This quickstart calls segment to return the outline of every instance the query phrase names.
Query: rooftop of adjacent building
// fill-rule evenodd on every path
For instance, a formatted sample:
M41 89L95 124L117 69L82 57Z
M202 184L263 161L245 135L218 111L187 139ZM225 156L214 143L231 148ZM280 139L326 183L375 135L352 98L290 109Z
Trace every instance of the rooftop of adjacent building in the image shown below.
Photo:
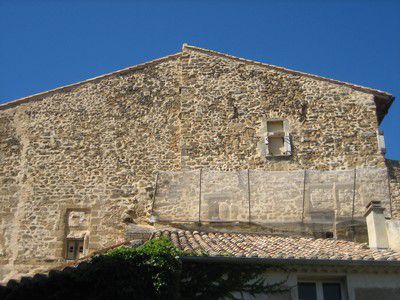
M337 261L347 262L374 261L391 261L400 263L400 253L390 250L374 250L369 248L367 244L334 239L332 238L325 239L300 236L290 236L266 234L236 233L186 231L174 229L157 230L151 237L156 238L163 236L168 238L179 249L190 255L194 253L198 255L205 255L211 257L230 257L253 258L289 260Z
M316 238L301 236L291 236L279 234L264 234L210 231L206 232L185 230L171 227L152 230L148 228L140 232L141 238L135 239L114 245L95 252L78 260L65 263L54 269L62 270L67 267L72 267L115 248L124 247L136 247L149 239L156 239L162 237L169 239L173 245L185 254L181 259L190 260L227 261L245 263L268 263L280 265L292 264L297 265L321 265L364 267L400 267L400 252L388 249L380 250L372 249L365 243L360 243L329 238Z

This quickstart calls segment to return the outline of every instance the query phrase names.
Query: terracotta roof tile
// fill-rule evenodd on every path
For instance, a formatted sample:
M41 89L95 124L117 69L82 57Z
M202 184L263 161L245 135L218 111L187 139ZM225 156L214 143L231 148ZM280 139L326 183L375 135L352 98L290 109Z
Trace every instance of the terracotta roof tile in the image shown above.
M259 258L284 259L332 260L355 261L400 261L400 253L389 250L384 250L380 251L369 249L367 245L365 244L333 239L318 239L306 237L295 237L272 235L266 235L242 233L230 233L210 232L186 231L175 229L157 231L152 238L163 236L168 237L176 247L187 253L206 254L210 256L254 257Z

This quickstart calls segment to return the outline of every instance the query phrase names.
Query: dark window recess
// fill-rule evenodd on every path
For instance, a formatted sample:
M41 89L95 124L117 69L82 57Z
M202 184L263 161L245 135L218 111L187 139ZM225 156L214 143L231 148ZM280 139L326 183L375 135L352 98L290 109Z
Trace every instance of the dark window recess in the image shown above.
M318 281L314 282L298 282L298 290L299 300L342 300L341 289L341 284L338 282L325 282Z
M316 284L314 283L298 283L298 288L299 300L317 300Z
M338 283L323 283L323 294L324 300L341 300L341 293L340 284Z
M325 238L333 238L334 237L333 232L325 232Z

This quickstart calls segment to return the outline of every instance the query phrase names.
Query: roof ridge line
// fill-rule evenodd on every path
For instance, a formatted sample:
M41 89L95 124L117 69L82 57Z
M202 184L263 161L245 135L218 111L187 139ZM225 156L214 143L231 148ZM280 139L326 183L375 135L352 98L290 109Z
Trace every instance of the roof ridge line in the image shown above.
M274 65L253 60L251 60L212 50L195 46L189 45L184 42L182 49L183 51L187 48L208 54L212 54L243 62L271 68L277 70L292 74L300 75L316 79L321 80L340 85L344 85L357 90L369 93L376 95L385 97L394 98L392 94L384 91L372 88L351 83L329 78L304 72L286 68Z
M13 100L0 104L0 110L14 107L18 105L30 102L34 100L40 100L42 97L50 95L57 92L61 92L68 91L83 84L93 82L112 76L127 73L134 70L138 70L170 59L179 57L183 52L178 52L173 54L172 54L159 58L135 65L122 69L101 75L80 81L70 84L62 86L52 89L27 96Z

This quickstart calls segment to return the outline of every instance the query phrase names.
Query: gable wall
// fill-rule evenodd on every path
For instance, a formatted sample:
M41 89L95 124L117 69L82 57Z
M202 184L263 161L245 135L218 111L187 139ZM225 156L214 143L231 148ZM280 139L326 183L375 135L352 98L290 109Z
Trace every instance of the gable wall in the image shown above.
M317 169L322 170L384 165L383 156L377 152L376 132L377 126L373 96L346 87L280 72L267 68L186 49L181 57L167 60L123 75L113 75L94 82L88 82L67 92L57 92L42 99L0 111L0 236L0 280L59 264L64 256L67 210L89 210L89 252L94 251L122 241L124 237L124 219L130 218L140 222L148 219L157 170L173 170L205 168L221 170L247 169L282 170ZM260 127L262 118L283 118L289 121L293 138L293 156L288 159L266 160L260 153Z
M239 61L186 48L182 61L183 86L182 97L182 144L184 148L182 160L184 166L191 168L206 167L228 170L249 168L251 169L282 170L313 169L325 170L353 168L359 166L384 166L384 158L378 151L376 132L378 127L373 96L369 94L353 90L348 87L306 77L285 73L264 67ZM293 156L289 159L266 159L260 154L259 147L263 140L260 134L261 122L263 118L280 118L287 119L291 128L293 141Z
M18 209L19 199L24 196L21 192L21 183L24 179L24 173L21 159L23 155L23 148L22 141L18 135L18 128L13 119L13 115L7 114L1 114L0 119L0 207L0 279L9 271L4 267L12 257L13 251L12 245L16 243L16 227L14 221Z
M151 204L152 186L155 176L155 170L162 169L167 170L180 168L180 153L178 147L180 126L178 120L180 105L178 96L180 72L177 60L173 59L121 76L112 76L93 83L87 83L68 92L59 92L40 100L17 106L0 112L0 155L0 178L2 185L0 191L0 245L0 279L19 270L23 272L58 263L64 257L66 221L67 210L89 209L89 250L94 251L122 241L124 227L123 218L143 216Z

